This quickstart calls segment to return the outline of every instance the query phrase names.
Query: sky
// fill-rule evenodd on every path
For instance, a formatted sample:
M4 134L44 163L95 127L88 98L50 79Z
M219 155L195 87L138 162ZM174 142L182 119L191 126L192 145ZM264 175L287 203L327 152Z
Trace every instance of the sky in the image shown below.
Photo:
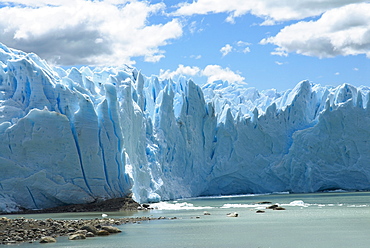
M22 0L7 1L0 0L0 42L12 48L35 53L53 65L65 68L86 65L94 67L130 65L135 67L147 76L156 75L162 79L171 78L175 80L182 75L200 85L216 80L223 80L235 83L242 83L260 90L275 88L279 91L290 89L303 80L323 85L337 85L348 83L357 86L363 85L370 86L370 2L350 0L220 0L171 0L167 1L111 0Z

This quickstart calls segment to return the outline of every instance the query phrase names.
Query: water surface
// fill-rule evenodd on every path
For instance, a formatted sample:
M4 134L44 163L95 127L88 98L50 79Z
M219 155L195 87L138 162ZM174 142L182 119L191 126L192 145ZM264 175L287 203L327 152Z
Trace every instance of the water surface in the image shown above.
M106 237L96 237L78 241L69 241L66 237L58 238L58 243L46 245L50 247L160 247L233 247L270 248L339 247L370 247L370 192L335 192L331 193L252 195L221 197L210 197L186 199L155 204L156 209L150 211L128 212L114 212L106 213L110 217L114 218L138 216L150 216L157 217L164 216L169 219L142 222L135 224L129 224L118 226L124 232ZM26 218L47 218L62 219L101 218L101 213L65 213L61 214L49 214L27 215ZM269 204L256 204L262 201L268 201L281 206L287 209L282 211L265 209ZM237 212L240 217L234 218L225 216L231 212ZM21 247L29 247L42 246L35 243L33 244L22 244ZM261 214L256 213L256 209L264 209L265 213ZM208 212L212 215L203 215L204 211Z

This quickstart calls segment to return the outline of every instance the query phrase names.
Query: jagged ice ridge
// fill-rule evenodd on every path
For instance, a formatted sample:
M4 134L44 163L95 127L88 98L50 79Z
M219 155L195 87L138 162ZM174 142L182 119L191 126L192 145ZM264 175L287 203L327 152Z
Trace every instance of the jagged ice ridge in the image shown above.
M86 203L98 200L124 196L132 192L135 199L140 202L155 201L206 195L279 192L311 192L333 189L370 190L370 104L368 87L356 87L346 84L336 87L325 87L302 80L294 89L281 92L274 90L259 91L246 85L217 81L200 87L190 80L180 77L177 81L161 80L154 76L146 77L136 69L128 66L92 70L88 67L65 69L50 66L36 55L12 49L0 43L0 211L13 211L21 207L34 209L77 203Z

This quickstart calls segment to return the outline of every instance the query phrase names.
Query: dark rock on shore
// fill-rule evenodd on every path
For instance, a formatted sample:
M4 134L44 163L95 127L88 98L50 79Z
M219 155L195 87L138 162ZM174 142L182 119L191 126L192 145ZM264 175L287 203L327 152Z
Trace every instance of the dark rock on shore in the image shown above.
M11 213L0 213L3 214L23 214L46 213L52 213L75 212L110 212L128 210L126 211L137 210L141 205L136 202L130 197L125 197L123 198L118 198L101 201L94 202L85 204L78 204L68 205L50 208L37 210L25 209L20 210L22 211Z
M137 209L138 210L150 210L154 209L150 207L150 204L144 203L145 204L141 204Z
M142 207L145 208L150 208L150 204L142 204Z

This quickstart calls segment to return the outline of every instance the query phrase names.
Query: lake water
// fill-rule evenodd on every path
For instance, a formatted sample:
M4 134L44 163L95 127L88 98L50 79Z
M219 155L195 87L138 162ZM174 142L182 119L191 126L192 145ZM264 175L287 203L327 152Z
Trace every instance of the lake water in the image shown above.
M154 204L157 209L149 211L140 211L136 213L120 212L105 213L110 217L115 218L130 216L149 216L158 217L163 216L174 219L157 220L118 226L124 232L106 237L96 237L78 241L69 241L66 237L58 238L58 242L54 244L47 244L46 247L143 247L212 247L289 248L352 247L361 248L370 247L370 192L334 192L330 193L252 195L221 197L195 198ZM101 213L62 213L64 214L26 215L27 218L79 219L84 218L101 218ZM255 202L267 201L278 204L286 209L281 211L265 209L265 207L272 204L260 205ZM31 244L21 244L20 247L27 247L46 246L36 243ZM231 212L236 212L240 215L235 218L225 216ZM257 209L264 209L266 213L256 213ZM204 215L204 211L208 211L211 215Z

